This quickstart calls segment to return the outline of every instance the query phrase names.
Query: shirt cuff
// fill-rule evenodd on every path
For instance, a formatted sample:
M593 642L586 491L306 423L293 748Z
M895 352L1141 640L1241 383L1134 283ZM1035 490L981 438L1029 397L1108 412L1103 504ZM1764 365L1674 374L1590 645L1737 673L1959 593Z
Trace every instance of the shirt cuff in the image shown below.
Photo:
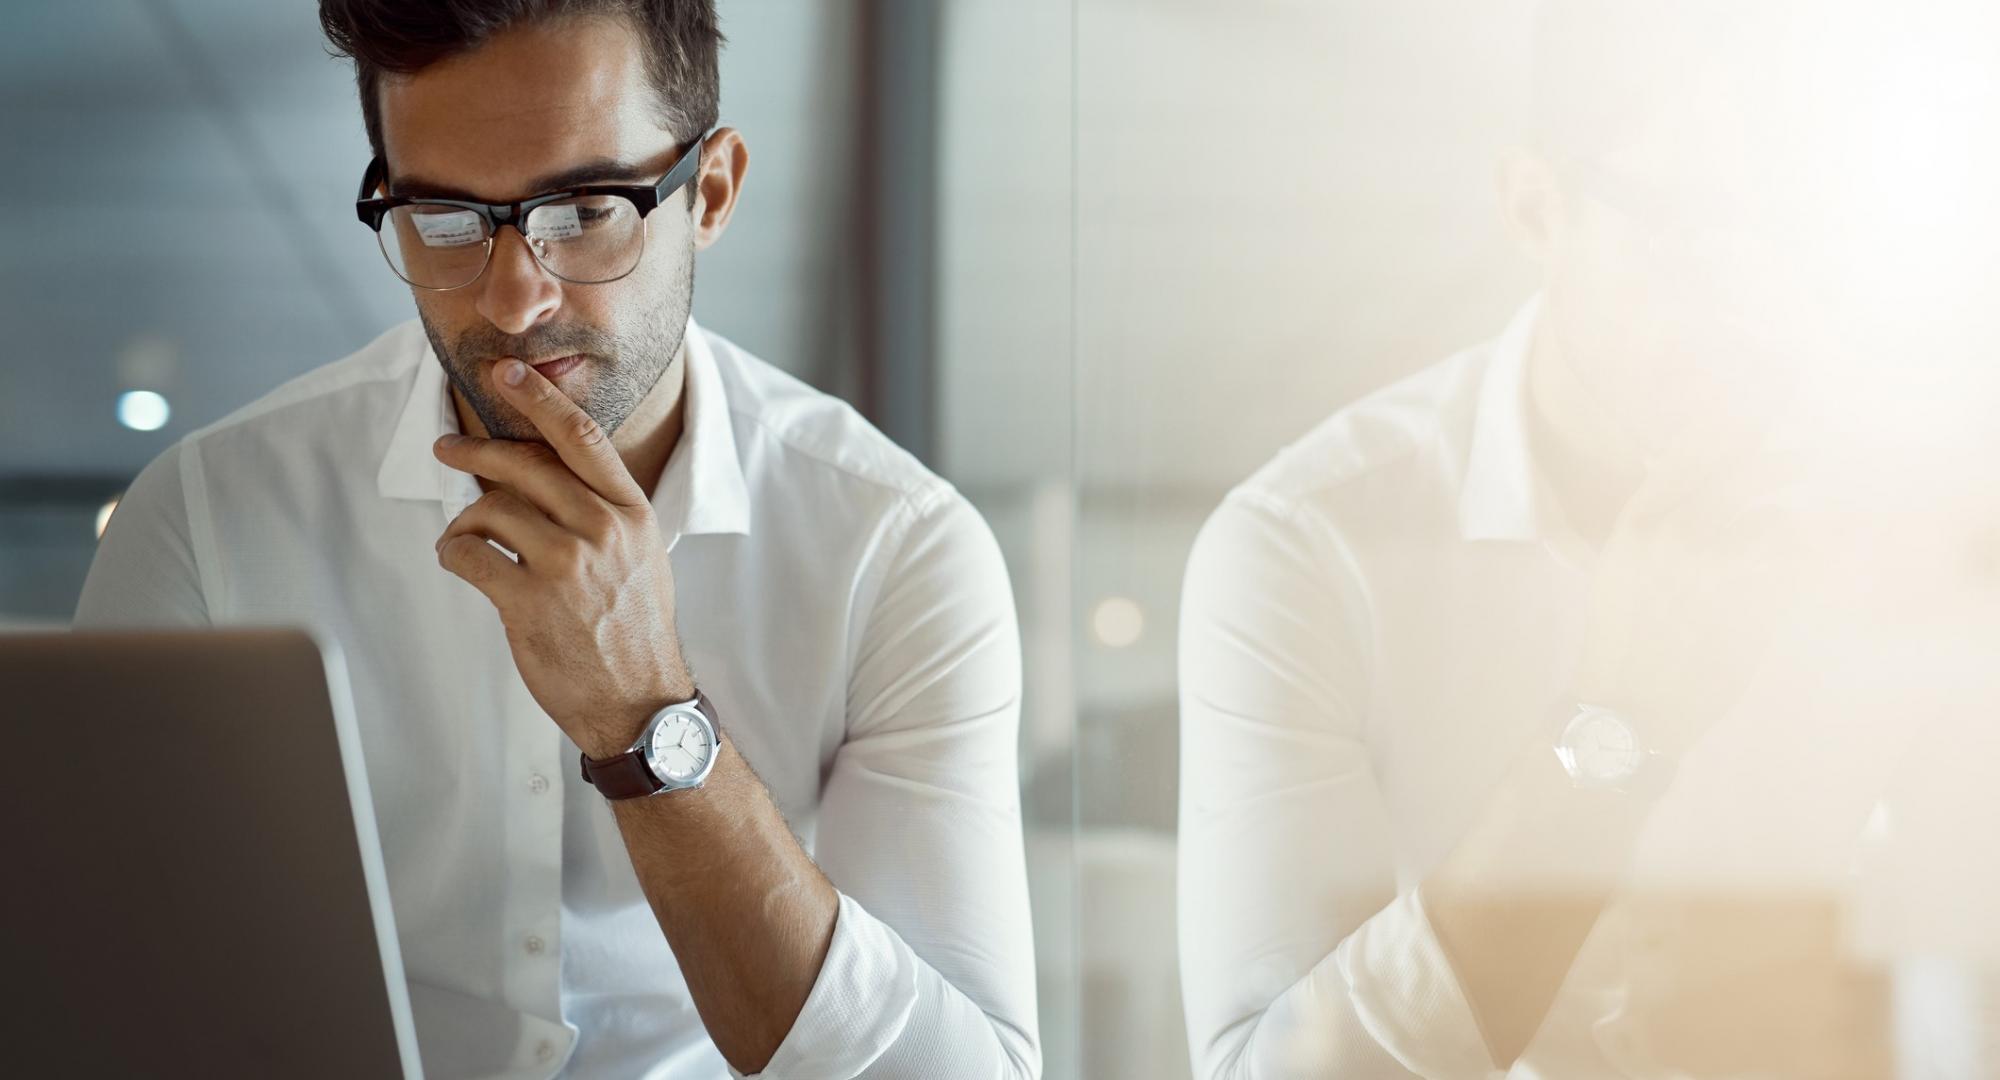
M1411 889L1373 917L1336 949L1336 957L1360 1022L1370 1035L1406 1069L1425 1078L1467 1078L1500 1076L1454 970L1432 928L1418 892Z
M916 1005L918 968L915 954L895 932L842 893L827 954L810 994L793 1025L763 1070L754 1075L754 1080L849 1080L860 1075L899 1038ZM751 1080L732 1068L730 1073L741 1080Z

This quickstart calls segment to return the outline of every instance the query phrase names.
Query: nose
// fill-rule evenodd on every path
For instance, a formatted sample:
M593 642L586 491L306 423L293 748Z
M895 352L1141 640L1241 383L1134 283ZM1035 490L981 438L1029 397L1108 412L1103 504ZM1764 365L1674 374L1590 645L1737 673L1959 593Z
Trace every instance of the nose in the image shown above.
M498 329L509 334L520 334L554 316L561 304L561 283L537 261L520 230L503 226L494 235L491 259L477 286L481 290L476 307Z

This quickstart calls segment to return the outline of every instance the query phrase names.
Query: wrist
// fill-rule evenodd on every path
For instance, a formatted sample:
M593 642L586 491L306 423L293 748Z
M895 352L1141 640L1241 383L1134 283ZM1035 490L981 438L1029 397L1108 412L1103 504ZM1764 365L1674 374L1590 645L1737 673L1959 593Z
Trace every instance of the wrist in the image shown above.
M637 799L646 796L697 789L703 786L721 753L720 729L713 704L699 692L692 699L667 703L651 714L638 735L623 749L594 756L581 744L581 777L613 801Z
M629 703L561 726L574 733L571 741L592 760L600 760L626 752L642 737L649 722L665 706L694 700L697 691L690 677L677 673L647 695Z
M1557 709L1554 740L1550 749L1573 785L1580 789L1615 792L1649 801L1663 793L1672 780L1677 761L1674 755L1662 752L1655 738L1652 718L1588 698L1562 702Z
M659 706L655 706L641 711L623 711L614 719L596 718L590 726L579 731L573 740L580 751L592 760L601 761L626 752L641 738L648 722Z

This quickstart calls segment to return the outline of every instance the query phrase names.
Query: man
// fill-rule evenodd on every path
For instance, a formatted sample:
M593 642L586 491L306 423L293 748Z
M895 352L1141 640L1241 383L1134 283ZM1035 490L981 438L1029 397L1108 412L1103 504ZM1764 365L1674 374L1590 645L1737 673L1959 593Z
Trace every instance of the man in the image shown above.
M1881 650L1911 619L1854 583L1929 571L1892 560L1895 525L1820 498L1859 481L1816 436L1799 388L1846 378L1856 341L1839 333L1823 278L1847 232L1806 214L1813 156L1779 86L1800 40L1787 4L1550 2L1539 26L1536 142L1502 169L1502 204L1513 232L1542 269L1542 292L1500 337L1346 407L1231 493L1196 542L1182 604L1181 948L1191 1050L1200 1078L1353 1077L1874 1076L1887 1074L1882 988L1846 956L1836 894L1905 736L1914 703ZM1864 145L1868 131L1848 129L1834 146Z
M320 17L335 49L353 58L375 162L358 208L414 297L419 319L186 438L146 468L109 526L78 607L78 626L311 622L338 640L347 657L427 1074L444 1077L1025 1077L1039 1073L1030 935L1017 798L1018 642L1006 573L989 532L964 499L852 413L690 321L694 256L722 238L746 173L743 138L716 125L718 32L712 3L688 0L323 1Z

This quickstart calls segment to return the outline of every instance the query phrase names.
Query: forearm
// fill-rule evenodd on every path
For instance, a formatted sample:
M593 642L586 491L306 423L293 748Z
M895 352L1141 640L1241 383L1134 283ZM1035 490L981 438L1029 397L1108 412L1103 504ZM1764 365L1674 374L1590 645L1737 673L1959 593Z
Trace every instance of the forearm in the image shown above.
M1213 948L1183 926L1183 984L1188 986L1193 1074L1200 1080L1298 1080L1305 1077L1410 1078L1478 1078L1491 1072L1489 1058L1456 987L1456 980L1414 896L1404 895L1365 920L1275 997L1263 1001L1246 1023L1241 1012L1249 996L1228 992L1228 981L1244 979L1245 964Z
M1551 1003L1617 884L1648 813L1645 801L1613 792L1576 789L1546 746L1526 749L1496 794L1478 816L1472 830L1420 886L1425 912L1480 1026L1496 1065L1504 1068L1519 1057L1542 1024Z
M980 1002L976 982L961 987L920 956L900 934L851 896L842 896L835 938L813 997L787 1041L758 1080L952 1080L1034 1080L1040 1072L1031 1000L997 1010Z
M1236 1026L1228 1000L1191 999L1212 1015L1196 1024L1195 1051L1204 1076L1245 1080L1333 1073L1370 1076L1483 1077L1505 1072L1531 1042L1607 901L1644 821L1644 807L1615 793L1576 790L1546 745L1526 749L1492 798L1476 812L1472 829L1414 891L1372 904L1372 914L1345 931L1299 980L1262 1007L1253 1027ZM1229 906L1212 910L1198 904L1204 886L1186 880L1189 857L1226 880L1245 877L1234 868L1253 829L1235 822L1223 837L1183 836L1183 957L1193 984L1241 962L1242 946L1211 950L1203 939L1219 924L1258 916ZM1297 837L1330 816L1326 807L1302 805L1283 815L1261 802L1263 822L1279 837ZM1274 868L1294 843L1282 841L1250 856L1256 864ZM1288 920L1295 906L1268 907L1261 920ZM1362 897L1337 895L1333 907L1356 908ZM1263 881L1276 871L1266 869L1248 877ZM1225 900L1234 890L1207 890ZM1357 807L1344 816L1367 818Z
M640 884L673 951L707 1031L722 1055L742 1073L758 1073L783 1041L806 1002L826 958L838 910L839 895L797 841L761 783L725 735L712 774L700 789L616 802L614 811Z

